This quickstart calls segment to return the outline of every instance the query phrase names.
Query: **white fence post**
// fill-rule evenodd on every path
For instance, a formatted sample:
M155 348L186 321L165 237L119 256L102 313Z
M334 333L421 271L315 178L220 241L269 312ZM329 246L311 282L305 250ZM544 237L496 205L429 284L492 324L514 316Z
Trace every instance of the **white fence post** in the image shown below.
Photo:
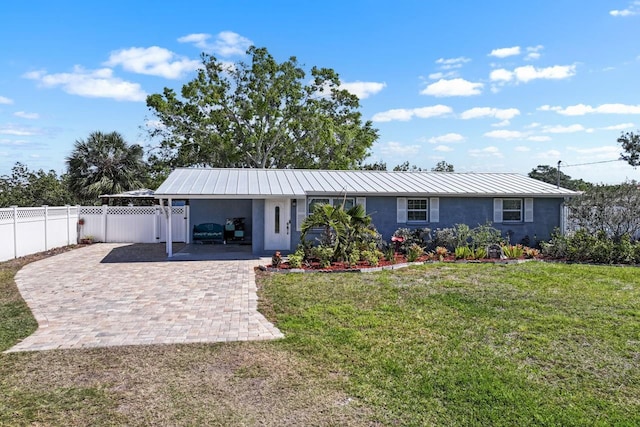
M48 244L48 225L49 220L48 211L48 205L43 205L44 209L44 245L45 251L49 249Z
M18 243L17 229L18 211L18 207L14 205L15 206L11 206L13 209L13 240L14 258L17 258L18 256L17 241Z

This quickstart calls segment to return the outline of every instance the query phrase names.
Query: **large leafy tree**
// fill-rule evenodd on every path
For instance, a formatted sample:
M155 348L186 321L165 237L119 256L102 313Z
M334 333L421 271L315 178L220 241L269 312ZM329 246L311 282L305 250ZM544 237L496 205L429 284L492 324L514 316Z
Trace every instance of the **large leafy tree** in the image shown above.
M625 151L621 154L621 158L626 161L631 165L635 167L640 166L640 131L637 133L629 132L623 133L616 141L621 144L622 148Z
M529 177L535 179L548 183L556 185L558 184L558 169L548 165L538 165L537 167L531 170L528 174ZM561 171L559 173L559 185L561 187L576 191L582 191L586 190L592 186L592 184L581 179L573 179L568 175Z
M333 69L312 67L309 78L294 56L279 64L265 48L250 47L247 52L250 62L239 62L231 66L210 55L202 54L203 66L194 80L183 86L180 97L173 89L165 88L162 94L152 94L147 99L147 105L160 122L150 132L151 138L160 138L160 150L151 160L173 166L189 166L277 168L310 168L349 169L356 168L367 155L378 134L369 121L362 122L358 97L341 88L338 74Z
M68 190L65 176L58 176L56 172L52 170L46 172L41 169L36 171L29 170L24 164L18 162L12 167L11 174L0 177L0 207L6 207L14 205L19 206L39 206L44 205L59 206L76 203L76 201Z
M67 159L69 186L74 195L84 203L94 204L100 194L114 194L144 187L146 175L146 166L143 160L143 148L139 145L129 145L118 132L107 133L92 132L86 140L77 140L71 154Z

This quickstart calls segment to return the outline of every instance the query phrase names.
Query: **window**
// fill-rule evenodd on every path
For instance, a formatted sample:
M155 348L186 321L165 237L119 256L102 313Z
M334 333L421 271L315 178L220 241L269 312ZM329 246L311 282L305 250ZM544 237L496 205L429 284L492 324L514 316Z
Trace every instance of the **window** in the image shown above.
M502 199L502 216L503 222L522 222L522 199Z
M331 198L310 198L308 203L309 207L309 214L313 213L316 205L321 204L330 204L334 206L341 206L344 202L344 209L348 210L355 205L355 198L333 197Z
M407 199L407 222L426 222L428 217L427 206L428 206L427 199Z
M275 234L279 234L280 232L280 207L278 206L275 207L274 220L275 218L274 226L274 230Z

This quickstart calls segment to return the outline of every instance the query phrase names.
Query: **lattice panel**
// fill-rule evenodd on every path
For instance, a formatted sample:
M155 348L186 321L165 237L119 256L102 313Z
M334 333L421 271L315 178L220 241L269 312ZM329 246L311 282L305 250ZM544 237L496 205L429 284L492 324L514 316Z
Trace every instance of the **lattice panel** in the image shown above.
M9 210L0 210L0 220L13 220L14 216L13 213L13 209Z
M104 212L103 211L102 207L81 207L80 210L80 214L89 215L100 215Z
M21 219L30 219L44 217L45 213L45 209L43 208L37 208L33 209L18 209L17 214L18 218Z
M183 207L172 207L172 214L184 214L185 212L185 208Z
M110 215L154 215L156 211L156 207L131 207L120 206L116 207L108 207L107 214Z

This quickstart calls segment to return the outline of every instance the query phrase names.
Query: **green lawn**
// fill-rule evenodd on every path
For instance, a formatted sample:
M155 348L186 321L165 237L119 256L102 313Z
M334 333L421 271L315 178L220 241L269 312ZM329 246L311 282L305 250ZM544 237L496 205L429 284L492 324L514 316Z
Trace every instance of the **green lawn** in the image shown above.
M533 263L514 265L436 264L371 274L258 274L261 310L288 336L284 340L270 342L135 347L0 354L0 425L349 425L481 425L640 426L640 270L632 268ZM16 291L13 276L21 262L0 263L0 349L5 349L34 330L36 324Z
M437 264L379 274L313 275L264 275L263 293L271 303L269 310L287 337L284 344L329 372L338 372L349 378L348 393L374 409L381 422L391 425L630 425L640 425L640 269L536 263L515 265Z

